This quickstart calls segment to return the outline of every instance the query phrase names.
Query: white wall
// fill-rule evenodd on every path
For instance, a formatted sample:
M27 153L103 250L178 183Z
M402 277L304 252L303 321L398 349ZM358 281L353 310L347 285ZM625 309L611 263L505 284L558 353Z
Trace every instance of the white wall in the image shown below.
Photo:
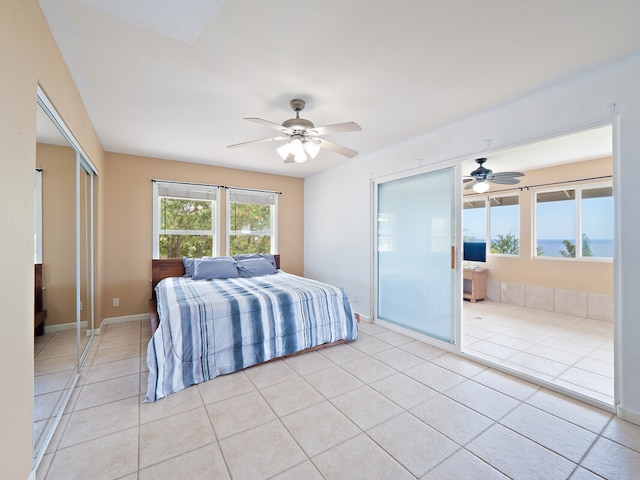
M640 376L635 371L640 363L640 321L635 320L640 313L640 298L635 289L640 283L640 249L636 248L640 227L636 210L640 202L640 78L640 53L587 74L551 87L479 115L464 119L381 151L356 158L328 171L305 179L305 275L343 286L351 297L358 296L353 309L367 316L373 312L370 295L372 254L371 223L371 179L387 174L485 152L486 139L491 139L493 148L497 150L613 120L618 163L614 160L618 243L615 285L617 303L618 355L621 384L619 391L619 414L640 424Z

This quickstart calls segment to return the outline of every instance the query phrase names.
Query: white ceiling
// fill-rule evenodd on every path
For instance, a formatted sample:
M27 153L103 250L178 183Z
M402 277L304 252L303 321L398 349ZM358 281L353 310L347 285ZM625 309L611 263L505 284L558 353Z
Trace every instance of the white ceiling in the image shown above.
M640 50L640 3L636 0L400 0L396 1L360 0L38 0L105 149L110 151L304 177L349 160L327 150L304 164L284 164L270 143L229 150L226 145L273 136L269 129L242 119L256 116L277 123L293 116L288 101L300 97L308 103L301 116L319 125L356 121L364 131L331 135L326 138L366 154L466 116L486 110Z

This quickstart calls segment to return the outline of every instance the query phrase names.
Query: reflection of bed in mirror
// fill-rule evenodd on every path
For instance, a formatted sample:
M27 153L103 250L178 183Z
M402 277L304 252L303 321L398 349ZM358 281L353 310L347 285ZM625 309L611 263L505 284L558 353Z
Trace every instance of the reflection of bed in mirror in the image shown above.
M34 335L39 336L44 335L45 323L47 315L47 310L44 308L43 297L42 268L42 264L40 263L35 264L34 279Z
M195 272L186 275L182 259L152 260L152 281L154 297L151 302L152 329L156 328L147 350L147 362L149 369L148 389L145 401L154 401L191 385L196 384L264 362L356 339L358 330L356 320L345 291L341 288L287 273L279 270L279 256L266 256L258 258L218 257L210 260L212 264L225 262L231 273L215 279L207 278L207 274L200 276L198 262L204 264L205 260L196 260ZM258 260L264 260L264 270L256 269L249 271L246 266L258 266Z

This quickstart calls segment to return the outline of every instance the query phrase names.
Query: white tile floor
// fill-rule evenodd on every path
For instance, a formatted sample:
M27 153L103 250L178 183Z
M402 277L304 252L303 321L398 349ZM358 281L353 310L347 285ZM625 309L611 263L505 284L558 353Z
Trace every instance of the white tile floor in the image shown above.
M623 421L603 411L371 324L361 324L358 341L246 369L187 389L150 404L142 404L142 393L146 388L146 370L143 353L150 333L145 322L109 325L95 343L79 384L37 473L37 479L253 479L416 479L632 479L640 469L640 427Z
M474 303L464 301L462 351L582 394L609 405L614 405L613 323L505 304L485 300Z

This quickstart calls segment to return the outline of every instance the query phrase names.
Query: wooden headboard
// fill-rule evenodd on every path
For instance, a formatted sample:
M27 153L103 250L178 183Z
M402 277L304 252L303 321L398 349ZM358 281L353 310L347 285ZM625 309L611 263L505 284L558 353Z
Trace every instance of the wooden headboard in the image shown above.
M183 262L181 258L175 259L152 259L152 297L155 297L155 286L163 279L169 277L176 277L183 276L185 273ZM275 264L276 262L276 268L280 269L280 254L274 254Z

